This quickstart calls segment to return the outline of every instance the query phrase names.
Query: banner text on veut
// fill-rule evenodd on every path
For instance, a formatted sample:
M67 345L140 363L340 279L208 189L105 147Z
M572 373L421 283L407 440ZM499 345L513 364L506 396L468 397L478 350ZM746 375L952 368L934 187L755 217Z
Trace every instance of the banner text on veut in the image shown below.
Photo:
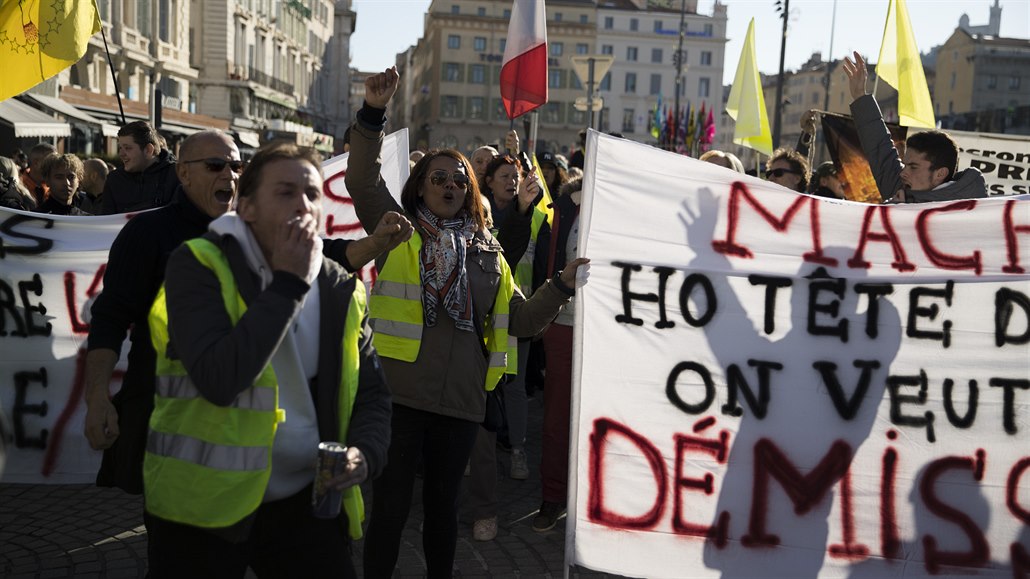
M594 179L585 194L581 246L594 265L580 301L578 389L574 406L575 508L570 550L576 563L607 571L640 576L920 576L975 571L982 576L1007 576L1027 566L1030 543L1030 305L1030 202L1020 198L972 200L942 204L877 206L808 197L719 168L610 138L594 137Z

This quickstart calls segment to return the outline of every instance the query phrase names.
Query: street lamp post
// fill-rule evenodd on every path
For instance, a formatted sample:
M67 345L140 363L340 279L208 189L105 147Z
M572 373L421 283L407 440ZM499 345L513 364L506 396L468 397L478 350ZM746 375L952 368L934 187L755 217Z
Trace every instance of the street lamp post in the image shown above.
M774 125L773 132L773 147L779 149L781 130L782 100L783 96L785 47L786 43L789 12L789 0L776 0L776 5L778 10L782 10L781 15L783 22L782 28L781 49L779 65L779 72L777 82Z
M678 137L680 121L680 96L682 91L683 55L683 48L685 32L685 0L681 0L681 17L679 25L678 46L675 60L676 68L675 97L674 95L674 132L672 136L669 140L668 146L669 150L675 150L675 142Z

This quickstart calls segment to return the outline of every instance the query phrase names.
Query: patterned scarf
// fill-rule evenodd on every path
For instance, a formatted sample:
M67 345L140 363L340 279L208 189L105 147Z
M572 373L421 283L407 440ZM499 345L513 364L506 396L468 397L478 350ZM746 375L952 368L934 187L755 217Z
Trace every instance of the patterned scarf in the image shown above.
M419 261L420 277L423 293L423 306L426 326L433 327L437 321L437 305L442 301L443 307L458 329L470 332L474 331L470 290L465 264L467 248L471 243L476 230L476 224L464 210L452 219L439 219L421 204L417 207L417 222L425 233Z

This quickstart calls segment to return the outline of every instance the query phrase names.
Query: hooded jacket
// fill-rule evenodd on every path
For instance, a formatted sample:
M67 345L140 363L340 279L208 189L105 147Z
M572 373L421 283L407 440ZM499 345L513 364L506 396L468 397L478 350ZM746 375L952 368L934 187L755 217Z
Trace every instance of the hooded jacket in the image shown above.
M99 213L105 215L141 211L167 205L171 200L179 184L179 180L175 170L175 158L168 150L162 150L155 162L142 172L129 172L123 169L119 169L110 173L107 178L102 195L102 209Z
M854 101L850 106L861 144L882 199L889 203L896 195L898 191L905 189L901 176L901 172L904 166L891 138L875 99L870 95L866 95ZM969 168L953 175L951 180L932 190L905 190L905 202L912 203L956 200L987 197L985 180L981 172L975 168Z

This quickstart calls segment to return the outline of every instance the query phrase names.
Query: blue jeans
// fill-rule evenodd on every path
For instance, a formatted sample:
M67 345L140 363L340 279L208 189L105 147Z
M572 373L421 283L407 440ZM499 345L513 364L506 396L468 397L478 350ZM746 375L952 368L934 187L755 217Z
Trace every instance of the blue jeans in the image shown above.
M480 424L393 404L392 435L386 468L374 482L371 518L365 541L363 562L365 577L371 579L391 577L397 561L401 536L410 510L418 458L422 455L424 465L423 498L425 517L423 531L423 546L429 578L451 577L457 538L459 497L465 466L468 461Z

